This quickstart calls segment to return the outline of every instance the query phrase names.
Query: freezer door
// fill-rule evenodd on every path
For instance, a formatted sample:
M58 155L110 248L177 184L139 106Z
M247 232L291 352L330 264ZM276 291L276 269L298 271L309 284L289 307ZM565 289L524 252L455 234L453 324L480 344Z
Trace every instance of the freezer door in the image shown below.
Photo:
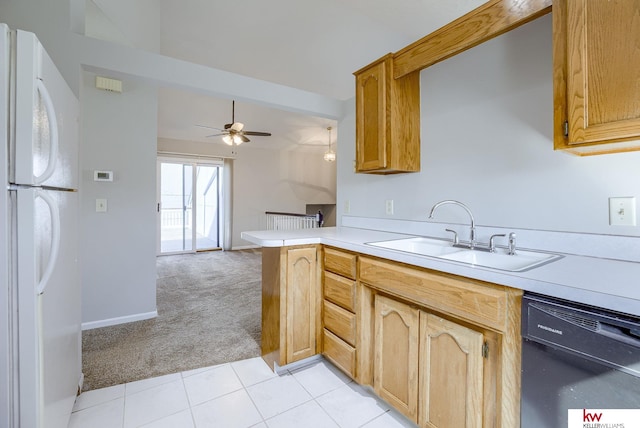
M25 188L16 191L17 221L17 280L19 315L18 320L19 364L18 382L20 386L20 426L43 428L66 428L77 392L81 374L81 309L79 275L77 261L78 248L76 227L78 198L77 193Z
M14 117L10 140L11 154L13 158L10 181L16 184L45 186L74 189L78 188L78 126L79 108L77 99L49 56L33 33L16 30L14 34L15 70L14 75L15 96L12 101Z

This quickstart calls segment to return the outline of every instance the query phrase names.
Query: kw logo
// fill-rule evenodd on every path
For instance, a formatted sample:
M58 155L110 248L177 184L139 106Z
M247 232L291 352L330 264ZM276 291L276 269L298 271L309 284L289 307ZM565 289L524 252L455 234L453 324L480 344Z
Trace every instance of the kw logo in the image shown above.
M588 413L585 408L584 410L583 408L583 422L598 422L600 421L602 417L602 413Z

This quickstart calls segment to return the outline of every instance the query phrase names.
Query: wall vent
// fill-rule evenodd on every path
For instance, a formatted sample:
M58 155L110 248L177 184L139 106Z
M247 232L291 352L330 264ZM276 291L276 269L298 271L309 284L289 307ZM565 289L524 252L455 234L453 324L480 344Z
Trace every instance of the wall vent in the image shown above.
M96 88L105 90L113 92L122 93L122 81L99 76L96 76Z

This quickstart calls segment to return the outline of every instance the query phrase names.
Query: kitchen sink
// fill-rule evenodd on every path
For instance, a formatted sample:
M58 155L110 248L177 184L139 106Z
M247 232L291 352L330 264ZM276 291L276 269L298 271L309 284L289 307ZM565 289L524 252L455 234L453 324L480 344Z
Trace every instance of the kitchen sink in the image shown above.
M451 243L452 242L433 238L421 237L413 237L394 240L371 242L366 244L369 245L395 250L416 254L434 257L437 257L462 251L464 249L452 247Z
M515 272L519 272L529 270L560 259L561 255L530 251L521 250L517 250L513 256L499 250L495 252L486 252L474 250L464 250L450 254L443 254L438 258L484 267Z
M529 270L557 260L564 256L548 253L523 250L517 250L515 255L509 255L503 248L497 248L494 253L477 249L472 250L452 246L451 241L425 237L407 238L366 243L368 245L420 255L438 258L445 260L506 271L517 272Z

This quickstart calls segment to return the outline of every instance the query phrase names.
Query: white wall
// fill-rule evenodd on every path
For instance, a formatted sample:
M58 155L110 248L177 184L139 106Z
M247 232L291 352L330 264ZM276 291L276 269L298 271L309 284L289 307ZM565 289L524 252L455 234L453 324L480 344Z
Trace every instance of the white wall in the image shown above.
M250 245L250 243L241 239L240 235L242 231L266 229L265 211L306 213L306 204L333 204L336 200L336 164L323 161L324 146L315 151L297 150L279 151L250 147L250 145L241 145L236 150L233 171L233 218L232 247L236 248ZM231 157L230 149L224 145L161 139L157 142L159 151L187 153Z
M322 152L317 154L294 151L277 151L261 149L244 150L241 145L234 167L234 203L233 246L250 244L240 239L240 232L245 231L266 229L265 211L306 213L306 204L328 204L335 203L336 176L335 163L326 163L322 157Z
M394 199L396 219L426 220L432 204L444 199L459 199L471 208L479 225L639 236L638 227L608 226L608 198L612 196L634 196L640 199L640 152L580 158L553 150L552 133L552 61L551 16L547 15L522 27L431 67L421 72L421 173L380 176L353 173L355 131L353 102L346 118L339 123L340 134L338 176L338 214L344 214L344 202L350 200L351 216L390 218L385 213L385 200ZM437 213L437 220L467 223L468 217L457 207Z
M136 48L154 52L160 52L160 9L157 0L88 0L87 10L94 10L98 8L102 13L88 16L94 16L99 19L91 22L101 28L100 33L89 34L93 27L88 21L86 27L87 34L96 37L103 37L107 40L112 40L118 42L126 41ZM114 21L125 24L118 28L104 15L117 17Z
M95 89L95 75L84 71L80 102L82 107L81 128L81 182L80 186L81 252L80 258L82 285L83 323L142 315L151 316L156 309L156 228L156 174L157 106L153 103L157 98L157 90L154 86L135 81L124 81L122 94ZM93 182L93 170L111 170L114 175L114 182ZM107 199L108 212L98 214L95 210L97 197Z

